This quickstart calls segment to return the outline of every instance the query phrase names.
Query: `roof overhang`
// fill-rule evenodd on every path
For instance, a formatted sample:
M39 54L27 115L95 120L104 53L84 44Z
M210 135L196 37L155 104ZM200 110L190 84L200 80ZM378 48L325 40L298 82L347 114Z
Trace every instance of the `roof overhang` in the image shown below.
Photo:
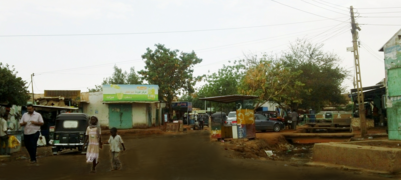
M383 87L383 85L374 85L376 86L372 86L364 87L362 89L363 91L372 90L379 89ZM351 93L357 92L357 89L351 89Z
M254 99L258 98L258 96L246 95L227 95L223 96L219 96L209 97L201 98L198 100L203 100L215 102L224 103L230 103L239 101L243 100L247 100Z
M46 108L51 109L57 109L72 110L77 110L80 108L73 107L69 107L55 106L50 106L36 105L31 105L34 107Z
M159 103L159 101L104 101L101 103L108 104L128 104L139 103L150 104L155 103Z

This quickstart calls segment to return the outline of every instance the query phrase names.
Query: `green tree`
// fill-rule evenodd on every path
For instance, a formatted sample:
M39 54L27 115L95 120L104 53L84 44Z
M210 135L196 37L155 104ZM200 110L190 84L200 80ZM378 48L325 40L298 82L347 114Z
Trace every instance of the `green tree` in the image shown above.
M293 44L290 45L290 50L285 52L281 58L282 63L287 67L294 71L302 71L302 74L295 79L305 84L304 89L308 90L308 93L304 93L300 94L303 103L298 107L308 109L313 108L319 111L322 107L329 104L336 105L345 103L345 98L340 94L345 90L341 85L350 72L339 66L341 60L338 56L332 53L327 53L322 50L324 44L313 44L305 40L298 40Z
M26 105L28 99L30 98L26 81L22 80L22 78L21 77L17 77L17 73L18 73L12 65L11 68L8 64L4 65L4 64L0 62L0 102L3 103L19 105Z
M255 102L255 109L260 108L265 102L272 101L278 103L282 107L288 106L293 107L303 102L300 95L303 91L304 93L303 83L295 79L303 72L298 70L294 71L289 68L284 66L279 60L274 59L274 57L263 55L260 59L256 56L252 56L247 59L247 63L245 75L243 76L241 84L239 89L241 93L249 95L255 95L259 97Z
M125 72L120 68L118 68L115 64L114 68L114 72L113 72L112 76L104 78L102 84L102 85L95 85L95 88L88 88L88 91L91 92L97 92L102 91L102 86L103 85L108 84L142 84L143 82L141 79L141 78L135 71L134 67L131 67L129 73Z
M231 62L227 65L225 65L216 72L208 75L206 77L204 80L205 84L196 91L192 96L193 97L192 101L194 107L198 107L204 109L206 103L202 100L199 100L199 98L214 96L218 96L238 94L238 87L242 78L244 74L244 67L243 60L239 60L237 61ZM210 107L210 103L216 111L222 111L227 112L235 109L235 104L233 103L222 104L218 103L212 103L208 102L206 107Z
M172 111L171 104L174 98L175 97L181 94L181 91L185 91L189 94L192 94L194 91L194 87L197 82L201 81L203 76L193 77L193 69L194 65L201 63L202 59L198 58L194 51L190 53L179 52L179 50L171 50L167 48L161 44L156 44L156 49L154 50L147 48L146 52L142 56L146 63L145 69L138 72L149 84L155 84L159 86L159 100L166 102L166 106L169 110L170 117L172 117Z

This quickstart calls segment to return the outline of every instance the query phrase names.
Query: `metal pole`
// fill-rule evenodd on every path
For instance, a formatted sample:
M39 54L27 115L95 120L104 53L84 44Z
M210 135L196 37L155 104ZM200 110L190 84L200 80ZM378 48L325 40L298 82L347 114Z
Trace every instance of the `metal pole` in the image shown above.
M353 7L351 5L350 9L351 17L351 25L352 29L351 29L353 41L353 50L355 62L356 80L359 109L359 115L361 132L361 136L364 137L367 135L366 120L365 116L364 97L361 76L360 64L358 46L358 31L356 30L361 30L359 26L355 23Z
M32 104L34 105L35 104L34 100L35 102L34 97L34 92L33 83L33 79L34 73L31 74L31 78L32 92L32 101L33 99Z

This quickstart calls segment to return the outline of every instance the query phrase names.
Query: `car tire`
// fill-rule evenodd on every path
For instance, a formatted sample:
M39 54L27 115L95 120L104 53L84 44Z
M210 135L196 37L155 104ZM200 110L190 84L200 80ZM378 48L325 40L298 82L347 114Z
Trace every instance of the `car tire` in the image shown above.
M274 132L278 132L282 130L281 129L279 125L280 124L276 124L275 126L274 124L273 130Z

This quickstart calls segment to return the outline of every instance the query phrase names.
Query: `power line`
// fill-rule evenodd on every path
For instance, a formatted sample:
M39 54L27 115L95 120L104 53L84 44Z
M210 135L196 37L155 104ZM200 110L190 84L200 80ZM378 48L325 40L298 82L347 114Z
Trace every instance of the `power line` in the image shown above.
M220 46L213 47L201 49L198 49L197 52L202 52L204 50L213 49L223 47L231 46L245 44L254 42L263 41L264 41L272 39L277 39L275 38L281 39L280 37L286 38L287 37L296 35L301 33L308 32L312 32L318 30L327 28L328 27L324 27L320 28L315 28L310 30L302 31L294 33L287 34L278 36L274 36L265 38L259 39L248 41L241 42L237 43L224 45ZM333 27L331 26L327 26L331 29L337 26L337 25Z
M401 18L401 16L359 16L359 18Z
M344 9L349 9L349 8L341 6L340 6L341 8L335 6L339 6L340 5L333 6L333 5L329 3L327 5L327 2L322 1L312 0L316 3L321 4L332 8L337 10L346 11L348 12L350 10L346 10Z
M360 45L363 47L364 50L367 51L369 54L371 54L373 57L375 57L375 60L381 63L381 64L383 64L383 61L380 61L380 59L373 54L363 44ZM377 59L376 59L377 58Z
M376 8L355 8L358 9L401 9L401 7L378 7Z
M334 12L338 14L344 15L348 15L347 14L341 13L327 8L316 5L309 2L307 2L304 0L302 0L303 2L317 7L328 10L332 12Z
M318 42L322 43L334 37L344 33L348 31L347 27L346 29L341 29L337 31L333 32L336 34L334 34L331 36L330 36L327 38Z
M381 57L377 54L378 53L374 51L373 48L372 48L368 45L362 42L361 41L361 45L364 45L365 47L366 48L372 52L374 56L375 56L379 59L382 60Z
M149 34L158 34L179 33L184 33L197 32L218 31L231 30L240 29L259 28L275 26L280 26L294 24L310 23L311 22L325 21L325 19L321 19L319 20L305 21L301 22L283 23L279 24L263 25L258 26L238 27L227 28L213 29L193 30L173 31L169 31L151 32L121 33L109 33L89 34L45 34L39 35L41 34L33 35L0 35L0 37L41 37L62 36L98 36L119 35L128 35ZM337 18L332 18L333 20L343 18L345 17L339 17Z
M123 61L110 63L102 64L97 65L87 66L72 68L58 70L50 71L45 72L37 73L36 76L38 75L47 74L45 73L59 72L61 71L72 70L86 68L101 66L107 65L120 63L124 63L136 61L137 60L129 60L127 61Z
M401 13L401 11L393 11L391 12L364 12L361 14L386 14L397 13Z
M358 24L360 25L364 25L377 26L401 26L401 24Z
M272 0L272 1L282 5L285 6L289 7L290 8L298 10L306 13L311 14L316 16L321 17L332 20L336 21L340 21L333 18L330 18L323 16L317 14L302 10L298 8L293 7L282 3L278 2L274 0Z
M343 6L332 3L328 2L322 0L321 2L334 6L340 7L343 8L347 8L348 10L348 7L343 7Z
M341 28L336 28L334 27L317 35L311 38L310 39L310 40L315 39L319 37L324 34L326 34L331 31L334 30L335 32L334 33L339 31L340 30L341 30L347 27L348 25L344 26L339 27Z

